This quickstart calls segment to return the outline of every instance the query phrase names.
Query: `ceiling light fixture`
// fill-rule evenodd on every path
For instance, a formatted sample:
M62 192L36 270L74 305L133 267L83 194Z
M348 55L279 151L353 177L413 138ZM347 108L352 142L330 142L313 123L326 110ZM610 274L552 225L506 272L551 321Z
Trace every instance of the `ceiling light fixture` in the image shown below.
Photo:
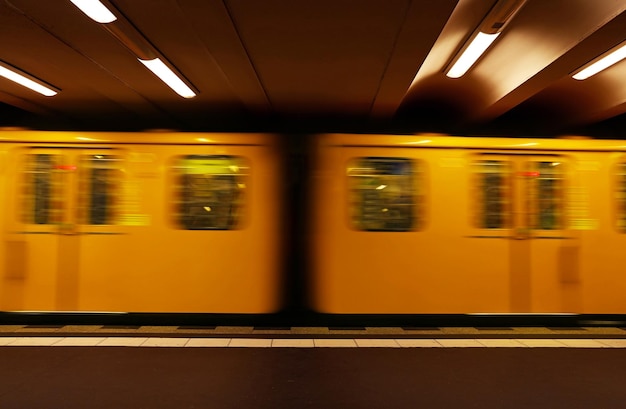
M601 56L595 59L583 68L571 77L577 80L584 80L617 63L626 58L626 43L622 43Z
M191 98L196 96L195 92L189 87L165 64L158 58L150 60L137 59L149 69L167 85L176 92L176 93L185 98Z
M464 75L476 62L493 43L506 25L519 10L525 4L526 0L500 0L494 6L473 35L470 37L471 41L466 42L449 66L446 76L450 78L458 78Z
M499 35L500 33L487 34L480 31L474 38L470 44L451 68L446 75L451 78L458 78L464 75L468 71Z
M104 4L103 4L98 0L70 0L71 2L90 18L99 23L105 24L110 23L118 19Z
M0 76L19 84L45 96L53 96L57 94L59 90L25 73L10 65L0 61Z
M192 98L196 96L197 90L192 89L192 85L174 67L150 42L114 5L105 0L106 7L100 0L69 0L95 21L102 23L101 27L114 37L134 55L139 61L179 95L185 98ZM100 14L96 14L94 10L97 10Z

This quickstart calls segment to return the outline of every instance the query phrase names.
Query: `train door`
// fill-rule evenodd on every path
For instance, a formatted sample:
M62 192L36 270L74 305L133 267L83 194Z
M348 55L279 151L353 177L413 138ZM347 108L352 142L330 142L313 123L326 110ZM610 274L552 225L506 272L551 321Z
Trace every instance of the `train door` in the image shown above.
M509 240L510 266L509 270L510 312L531 313L545 313L568 312L580 309L576 297L571 296L576 284L577 252L576 240L569 229L565 211L566 189L569 167L564 157L551 155L481 155L478 163L481 195L478 225L487 234L481 237L501 237Z
M79 309L79 289L81 245L90 236L114 236L120 233L117 221L120 216L120 189L123 172L121 165L122 156L119 151L108 149L51 148L32 148L22 152L17 161L18 172L12 194L13 202L12 210L13 216L11 245L14 251L10 273L9 292L5 291L3 308L7 308L7 298L10 308L15 310L70 311Z

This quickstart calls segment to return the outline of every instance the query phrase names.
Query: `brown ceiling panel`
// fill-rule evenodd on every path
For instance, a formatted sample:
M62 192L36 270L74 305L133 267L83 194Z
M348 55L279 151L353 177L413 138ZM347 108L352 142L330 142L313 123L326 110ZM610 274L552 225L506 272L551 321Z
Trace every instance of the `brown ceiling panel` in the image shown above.
M483 84L487 104L492 105L573 48L581 41L618 15L624 10L626 3L612 0L551 0L549 1L529 1L509 24L493 47L467 76L460 79L460 81L470 81ZM573 24L555 24L555 22L569 22Z
M510 22L494 44L466 75L458 79L448 79L445 75L445 69L453 55L425 61L425 70L418 75L404 104L420 107L415 101L437 94L442 101L442 107L454 105L458 110L451 110L451 119L456 121L483 122L494 118L527 99L570 72L572 61L559 60L583 40L620 15L626 7L626 3L609 0L590 1L584 0L552 0L548 1L529 1ZM432 50L431 55L446 55L437 48L449 45L449 36L443 34ZM465 37L457 46L457 51L481 21L474 25L468 24ZM468 13L463 13L459 19L465 20Z
M235 93L252 112L261 113L268 113L271 109L270 104L238 34L234 26L229 13L224 4L221 0L178 0L178 4L185 16L188 23L209 53L208 57L213 58L222 71Z
M585 81L573 81L570 74L587 62L625 40L626 0L528 0L490 49L466 75L456 80L445 77L445 68L499 0L335 0L305 1L275 0L102 0L120 12L121 21L127 20L199 93L191 100L180 97L137 61L136 56L106 29L83 14L68 0L0 0L0 59L62 90L56 97L45 97L0 78L0 102L17 108L0 109L0 125L11 124L11 116L54 118L76 127L119 128L237 129L274 126L278 129L323 130L378 127L409 131L469 132L478 127L497 129L505 122L514 131L533 125L538 132L597 122L626 111L625 61ZM20 110L34 113L20 116Z
M426 59L414 78L409 94L413 93L416 86L422 83L425 79L442 74L445 67L466 39L480 23L498 0L460 0L442 30L441 34L432 48Z
M528 106L542 106L541 111L545 114L559 110L564 117L570 110L572 115L568 118L563 118L568 124L581 122L577 120L585 116L582 111L597 111L598 105L592 101L598 98L603 100L600 105L605 106L620 105L626 95L626 91L622 91L622 95L615 95L615 92L601 92L601 87L585 90L587 81L580 82L572 79L571 74L591 60L624 40L624 28L626 24L626 12L622 13L597 30L540 72L475 117L475 121L487 122L511 110L531 111ZM623 77L613 79L610 87L614 90L624 90ZM576 101L576 110L572 111L568 107L572 101ZM583 96L589 92L596 95L590 98ZM608 73L620 66L619 64L614 68L605 72ZM608 75L600 72L599 77ZM521 108L515 108L522 101ZM561 104L554 99L562 99Z
M428 55L433 45L449 18L458 1L430 0L432 1L411 2L405 20L397 37L395 46L391 55L372 108L372 116L376 118L390 118L394 115L416 74L418 70Z
M171 126L184 127L186 123L176 113L200 112L210 106L217 115L226 111L241 114L245 108L220 69L189 25L184 14L175 1L127 2L116 1L116 6L200 92L196 98L187 100L177 95L141 64L134 55L115 38L87 17L69 2L63 2L62 7L56 2L42 2L34 0L9 0L15 7L10 15L16 21L9 33L22 39L21 44L13 46L3 54L12 53L14 64L26 71L28 66L23 60L32 60L47 81L63 90L57 97L45 99L45 105L72 118L105 116L138 117L149 127L155 119L163 126L169 116Z
M397 115L401 117L416 118L421 126L428 126L432 123L446 123L457 120L455 114L469 111L480 97L472 87L449 79L444 74L444 70L457 51L484 18L497 0L460 0L427 57L419 69L403 99Z
M410 1L404 0L371 1L325 0L301 2L286 0L251 1L243 0L227 0L227 5L240 36L271 102L276 111L283 113L333 113L339 115L367 115L377 94L379 86L410 7Z
M50 111L69 118L78 117L85 113L121 114L150 115L164 114L129 86L123 77L117 76L112 69L106 66L106 61L117 61L121 65L128 59L129 53L118 44L114 43L102 29L89 23L79 14L75 15L77 25L63 24L69 17L62 15L59 20L54 19L60 7L48 9L49 2L32 4L27 2L13 1L18 9L6 8L7 13L2 13L2 36L9 36L20 41L13 41L1 51L3 60L61 89L60 93L53 97L43 97L24 88L20 87L14 89L15 95L37 105L41 105ZM81 43L88 44L106 58L100 57L100 62L86 50L80 48ZM123 69L133 70L124 65ZM38 17L46 17L44 22Z
M583 129L586 134L590 128L581 128L592 123L596 123L626 112L626 86L623 81L626 76L626 61L616 64L584 81L574 80L571 75L603 53L624 41L624 27L626 27L626 11L603 26L530 80L486 111L483 122L491 122L497 127L509 130L522 129L531 124L553 133L571 132L572 129ZM517 94L524 92L534 95L516 106L510 104L518 98ZM500 114L504 114L493 121Z
M598 122L626 112L626 87L623 82L626 77L626 64L618 64L584 81L574 80L568 75L506 113L498 122L500 127L505 120L509 127L522 127L524 123L529 124L539 124L544 129L555 132L561 132L567 129L587 125L594 122Z
M223 102L227 104L231 104L239 101L226 77L198 35L196 27L188 22L188 15L175 0L151 0L150 2L133 0L115 0L115 4L118 8L139 30L200 92L196 98L204 102ZM203 6L193 11L195 15L202 16L209 16L220 1L203 1ZM223 32L217 31L211 33L219 38L223 38Z

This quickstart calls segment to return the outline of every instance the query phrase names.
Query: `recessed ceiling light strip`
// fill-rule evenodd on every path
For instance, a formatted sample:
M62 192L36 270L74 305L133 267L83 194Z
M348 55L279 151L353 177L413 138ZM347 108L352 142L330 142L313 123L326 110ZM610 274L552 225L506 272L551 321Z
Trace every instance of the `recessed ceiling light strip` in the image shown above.
M577 80L584 80L617 63L626 58L626 43L623 43L593 61L584 68L571 77Z
M10 65L0 61L0 76L10 80L45 96L53 96L57 94L59 90L41 81Z
M493 43L508 23L521 8L525 4L526 0L500 0L494 6L475 32L465 44L449 66L446 75L450 78L458 78L464 75L476 62Z
M488 34L481 32L479 32L447 73L446 75L451 78L458 78L464 75L474 64L493 42L497 38L500 33Z
M71 2L90 18L99 23L105 24L110 23L116 20L118 18L107 7L98 0L70 0Z
M179 95L185 98L191 98L196 96L196 92L173 67L143 35L132 23L125 18L123 14L107 1L103 3L99 0L69 0L93 20L97 22L131 52L135 55L138 60Z
M196 96L195 92L189 87L165 64L158 58L150 60L137 59L149 69L167 85L176 92L176 93L185 98L191 98Z

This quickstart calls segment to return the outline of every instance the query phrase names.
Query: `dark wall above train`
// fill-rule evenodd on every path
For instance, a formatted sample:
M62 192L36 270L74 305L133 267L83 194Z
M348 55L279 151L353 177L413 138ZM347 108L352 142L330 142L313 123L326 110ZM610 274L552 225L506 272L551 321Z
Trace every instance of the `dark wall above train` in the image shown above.
M619 50L625 40L626 1L604 0L369 0L269 1L221 0L0 0L0 75L9 69L57 93L47 97L0 76L0 125L50 129L140 130L154 128L217 131L331 132L335 131L485 133L552 135L568 132L584 132L592 135L620 137L626 105L626 62L619 62L583 81L571 77L609 51ZM490 39L485 52L463 75L450 75L450 70L479 37ZM185 89L173 90L149 70L157 63L167 67ZM76 6L90 3L106 7L113 18L100 24Z

